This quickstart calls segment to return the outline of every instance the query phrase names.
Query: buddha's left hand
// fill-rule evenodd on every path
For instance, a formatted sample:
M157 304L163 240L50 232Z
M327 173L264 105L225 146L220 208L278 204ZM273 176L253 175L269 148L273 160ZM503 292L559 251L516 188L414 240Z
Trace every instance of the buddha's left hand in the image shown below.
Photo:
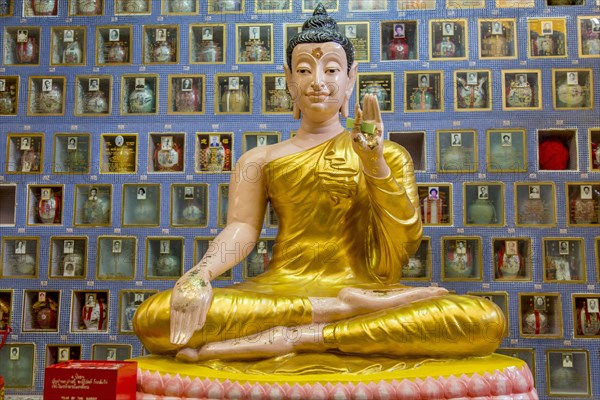
M382 178L388 176L390 171L383 156L383 129L384 129L379 106L376 95L371 94L366 94L363 99L364 110L361 110L358 101L355 106L355 117L353 129L351 133L353 141L353 149L361 160L364 172L373 177ZM360 128L363 122L368 122L375 125L375 130L372 134L362 132Z

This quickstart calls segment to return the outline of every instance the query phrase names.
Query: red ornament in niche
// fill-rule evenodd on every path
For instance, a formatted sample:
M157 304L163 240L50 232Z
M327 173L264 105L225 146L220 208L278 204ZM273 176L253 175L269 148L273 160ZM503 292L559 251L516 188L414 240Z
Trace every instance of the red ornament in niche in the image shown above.
M563 170L567 169L569 162L569 151L562 141L557 139L548 139L539 144L539 168L545 170Z

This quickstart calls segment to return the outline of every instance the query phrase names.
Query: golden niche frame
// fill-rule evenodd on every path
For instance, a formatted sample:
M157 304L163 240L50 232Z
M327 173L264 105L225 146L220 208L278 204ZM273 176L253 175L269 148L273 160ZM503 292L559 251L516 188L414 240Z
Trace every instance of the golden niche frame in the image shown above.
M233 132L197 132L195 136L195 173L231 173L234 162L234 136Z
M454 92L455 96L454 103L454 110L458 112L492 111L492 85L491 80L492 74L490 70L456 70L454 73Z
M436 164L437 171L441 173L456 173L477 172L478 164L477 156L478 152L477 143L477 131L470 129L437 130L436 151L437 151Z
M394 112L394 72L363 72L357 74L356 91L362 107L364 96L367 94L372 94L376 96L382 113L389 113Z
M191 24L189 34L189 60L190 64L226 64L227 33L226 24L206 23L200 24Z
M35 343L21 342L9 342L6 352L2 352L3 356L0 360L0 372L5 380L5 389L20 389L33 388L34 382L34 372L36 372L36 347Z
M562 304L560 293L537 292L518 293L520 332L520 336L524 338L541 339L545 339L554 338L558 339L563 337Z
M149 132L148 137L148 164L147 169L148 173L183 173L185 165L185 146L186 132L170 132Z
M505 226L505 221L504 209L505 207L505 190L503 182L485 181L479 182L465 182L463 185L463 224L466 226Z
M113 201L112 197L113 189L111 184L76 184L74 192L74 202L73 225L77 227L107 227L112 225L112 217Z
M18 115L19 94L20 80L20 76L0 76L0 116L14 116Z
M273 46L274 48L273 34L274 28L272 23L257 23L251 24L236 24L236 63L241 64L272 64L274 61Z
M544 237L542 240L544 282L561 283L584 283L586 279L585 254L584 249L584 242L582 238L566 237Z
M61 310L60 304L61 290L24 290L23 295L21 328L23 332L29 332L50 333L59 331L59 325Z
M151 236L146 238L145 279L177 279L183 274L184 268L184 237L167 236L155 237Z
M111 305L110 300L110 292L107 290L73 290L71 297L71 316L70 333L77 333L94 334L98 333L107 332L111 315L110 310Z
M119 65L132 65L133 37L133 29L131 25L111 25L109 26L100 26L96 27L96 64L100 66Z
M205 113L206 76L203 74L182 74L178 75L168 75L169 86L168 91L168 114L189 115L201 115Z
M532 18L527 20L528 32L528 58L564 58L568 57L567 46L567 24L565 18Z
M129 344L103 343L92 343L91 358L92 360L115 361L123 361L131 358L132 352L132 346Z
M415 253L409 257L407 263L402 266L402 270L401 281L431 281L432 261L431 238L424 235L419 246Z
M527 151L526 130L519 128L507 128L505 129L495 128L486 130L487 135L487 139L486 143L487 147L486 155L487 159L487 170L491 172L527 172Z
M591 388L590 367L589 355L588 350L582 349L565 348L563 349L546 349L546 389L549 396L557 396L573 398L589 398L592 392Z
M159 89L160 87L158 74L123 74L121 81L121 101L120 114L126 116L158 115L159 111Z
M294 100L288 89L285 74L263 74L262 79L263 84L262 87L262 110L263 114L292 114Z
M281 141L281 133L277 131L267 131L263 132L259 131L255 131L251 132L243 132L242 141L242 154L256 147L261 147L270 145L278 143Z
M380 24L380 32L381 40L380 57L381 61L403 61L418 60L419 49L418 42L418 20L396 20L394 21L382 21Z
M541 94L542 94L542 75L541 70L502 70L502 110L507 111L534 110L542 110L543 106Z
M354 21L350 22L337 22L338 30L348 38L353 45L355 50L355 62L359 63L362 62L370 62L370 23L366 21Z
M141 227L160 226L161 187L159 183L139 182L141 183L129 184L130 183L123 184L122 191L121 225L124 227Z
M208 184L204 183L196 183L184 184L179 183L171 185L171 194L170 225L175 227L190 228L207 227L209 218L209 203Z
M142 64L159 65L178 64L180 57L180 42L179 25L142 25Z
M76 77L76 86L74 116L91 116L95 117L110 116L112 112L113 78L112 75L84 75Z
M262 237L256 240L256 244L252 250L242 262L242 275L244 279L254 277L259 275L266 271L273 256L273 247L275 243L275 237Z
M228 206L229 184L218 184L218 203L217 222L217 226L223 228L227 225Z
M253 84L253 74L229 73L226 74L215 74L214 79L215 88L214 103L214 111L216 115L225 114L252 114Z
M120 290L119 294L118 330L119 334L134 334L133 325L133 317L136 310L142 302L158 292L158 290L138 289L140 290L130 289ZM106 355L109 355L108 350ZM116 351L114 355L116 358Z
M554 182L515 182L513 191L514 195L515 225L527 227L552 227L556 225L556 202Z
M38 184L29 184L27 192L27 209L28 211L26 223L27 226L39 226L54 227L63 225L65 197L65 186L61 184L60 185L54 184L50 185Z
M442 281L483 281L482 258L482 251L481 238L477 236L446 236L441 238L442 260L442 270L441 277Z
M600 338L600 309L599 311L600 298L599 294L589 293L583 294L572 294L573 328L573 333L575 338L592 339Z
M421 71L404 71L404 112L444 112L444 72L439 70L436 71L425 70Z
M600 128L589 128L588 134L590 161L589 165L590 171L600 171Z
M50 237L50 258L48 275L50 279L84 279L87 275L87 266L88 236L64 236L54 237Z
M553 105L555 110L590 110L594 108L594 85L592 69L586 69L569 68L565 69L552 69L552 79Z
M578 48L578 56L581 58L596 58L600 57L600 40L598 37L600 34L600 18L597 16L577 16Z
M41 40L41 28L33 26L18 26L16 27L8 27L4 28L4 54L3 58L5 66L40 66L40 49L43 44Z
M532 281L532 249L531 238L527 237L504 237L502 238L492 238L493 264L493 273L495 281Z
M468 27L466 19L431 19L429 22L429 59L433 61L440 60L468 60L469 56L468 41Z
M100 140L100 174L126 174L137 173L138 133L102 133Z
M8 133L7 135L5 172L8 174L41 174L43 170L43 165L44 133L37 132L25 133Z
M40 252L40 238L33 236L22 236L16 237L6 236L2 236L1 240L0 257L1 263L0 276L4 278L38 278Z
M137 237L131 236L103 236L98 236L97 247L97 257L96 280L109 280L124 281L134 279L136 274L137 250Z
M421 211L422 219L424 225L434 225L451 226L453 223L452 212L453 208L452 203L452 185L448 183L433 182L418 184L418 193Z
M566 202L567 226L592 227L600 226L600 182L569 182L565 183L566 191Z
M28 101L27 116L61 116L65 115L67 80L66 76L30 76L28 88Z
M517 59L518 55L517 36L516 20L513 18L501 18L497 19L478 19L479 39L479 59Z
M51 28L50 41L50 58L49 63L53 66L82 66L86 65L86 49L87 45L86 38L86 27L78 26L54 26Z

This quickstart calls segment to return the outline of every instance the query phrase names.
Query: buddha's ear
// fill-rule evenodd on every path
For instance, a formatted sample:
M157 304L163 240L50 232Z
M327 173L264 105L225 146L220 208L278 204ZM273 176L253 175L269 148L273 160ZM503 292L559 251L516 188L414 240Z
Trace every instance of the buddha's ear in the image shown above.
M349 114L349 100L352 94L356 80L358 65L355 61L348 72L348 77L349 77L347 85L345 89L345 95L343 103L340 109L340 114L341 112L342 117L347 118Z
M300 110L298 106L297 107L297 102L299 98L299 92L296 83L292 82L292 75L290 67L286 64L284 64L284 68L286 80L286 84L289 92L292 98L293 104L293 115L294 119L300 119Z

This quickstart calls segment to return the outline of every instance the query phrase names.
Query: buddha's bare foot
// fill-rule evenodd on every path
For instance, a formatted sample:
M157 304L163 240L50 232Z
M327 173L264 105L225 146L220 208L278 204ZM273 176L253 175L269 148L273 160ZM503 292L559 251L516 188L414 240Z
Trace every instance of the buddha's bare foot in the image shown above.
M337 297L352 310L359 313L370 312L405 305L420 300L444 295L448 293L447 289L436 287L416 287L412 288L406 288L374 290L355 288L345 288L340 291Z
M322 338L323 324L312 324L298 327L275 327L255 335L206 344L199 349L185 348L178 352L177 359L187 362L194 362L213 359L228 360L257 359L277 356L293 352L310 350L315 351L322 351L327 350Z

